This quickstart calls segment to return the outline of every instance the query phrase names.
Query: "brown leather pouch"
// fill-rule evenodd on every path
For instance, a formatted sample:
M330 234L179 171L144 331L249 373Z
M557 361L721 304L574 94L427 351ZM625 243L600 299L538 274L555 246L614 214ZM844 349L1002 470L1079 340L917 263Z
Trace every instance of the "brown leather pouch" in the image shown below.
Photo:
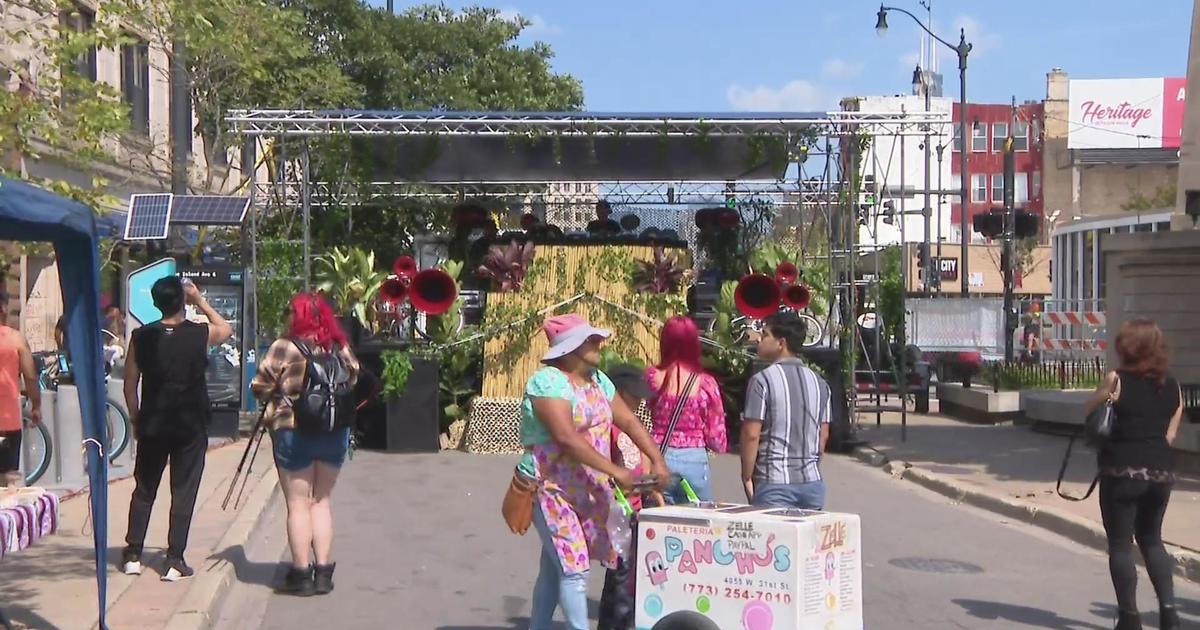
M511 531L519 535L524 535L531 525L534 495L537 486L537 482L515 469L510 485L503 499L502 506L502 514Z

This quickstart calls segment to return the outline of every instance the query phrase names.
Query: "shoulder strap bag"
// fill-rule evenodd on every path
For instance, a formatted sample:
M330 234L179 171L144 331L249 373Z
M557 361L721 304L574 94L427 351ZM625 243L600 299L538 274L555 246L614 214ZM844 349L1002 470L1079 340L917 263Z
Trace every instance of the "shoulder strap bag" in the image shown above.
M1089 444L1101 447L1111 436L1116 417L1114 403L1119 399L1121 388L1120 374L1114 372L1116 383L1114 390L1103 403L1086 416L1084 428L1070 437L1058 475L1056 485L1056 493L1062 498L1070 501L1079 502L1090 498L1097 486L1100 478L1099 471L1094 477L1085 494L1079 497L1069 495L1062 490L1062 485L1074 444L1082 432Z

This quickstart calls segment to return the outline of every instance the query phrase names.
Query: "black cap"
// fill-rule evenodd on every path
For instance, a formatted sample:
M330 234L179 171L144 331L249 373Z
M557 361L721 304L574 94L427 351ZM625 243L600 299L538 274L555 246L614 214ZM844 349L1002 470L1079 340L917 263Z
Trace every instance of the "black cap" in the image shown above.
M640 368L627 364L613 364L604 372L613 383L618 392L624 392L641 399L648 399L653 397L653 392L645 379L644 371Z

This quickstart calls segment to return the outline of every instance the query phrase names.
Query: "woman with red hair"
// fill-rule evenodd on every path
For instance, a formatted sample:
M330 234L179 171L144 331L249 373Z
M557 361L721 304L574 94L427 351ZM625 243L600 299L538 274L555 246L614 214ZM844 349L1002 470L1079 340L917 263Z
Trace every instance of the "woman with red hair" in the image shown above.
M359 363L347 345L346 337L328 303L317 293L300 293L291 300L287 320L287 333L272 344L261 361L251 386L256 397L265 404L264 420L272 431L273 453L287 507L287 533L293 562L280 592L304 596L333 591L332 577L335 565L331 559L333 531L330 497L348 449L350 430L348 426L321 432L301 432L292 408L305 389L309 355L316 359L334 352L338 360L333 362L344 386L353 387L359 373ZM315 557L315 566L310 565L310 555Z
M657 444L666 446L665 457L668 468L688 481L700 500L710 502L713 498L707 450L722 454L727 446L725 415L721 391L715 378L705 372L701 366L701 351L699 329L688 316L676 316L665 322L660 337L660 362L646 371L646 379L657 396L649 403L653 424L651 433ZM686 502L686 496L680 484L674 482L664 497L670 502L679 503ZM669 431L672 417L680 403L681 396L684 400L679 418L673 431Z
M1122 323L1115 345L1121 368L1108 374L1087 404L1088 413L1107 400L1113 403L1115 419L1111 435L1099 450L1099 501L1108 544L1109 566L1118 605L1117 630L1138 630L1142 628L1136 600L1137 569L1135 565L1132 540L1136 540L1160 605L1160 628L1173 630L1181 627L1173 592L1173 561L1163 545L1162 526L1176 474L1171 445L1176 437L1182 414L1182 397L1178 382L1168 372L1168 352L1164 334L1152 320L1140 318Z

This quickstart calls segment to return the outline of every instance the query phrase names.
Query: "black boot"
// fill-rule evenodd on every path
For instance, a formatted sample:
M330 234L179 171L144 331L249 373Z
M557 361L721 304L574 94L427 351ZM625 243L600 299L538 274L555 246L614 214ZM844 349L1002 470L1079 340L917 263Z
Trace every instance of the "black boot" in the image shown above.
M1165 605L1160 607L1160 630L1178 630L1182 628L1181 622L1177 611L1174 605Z
M1118 616L1117 623L1114 630L1143 630L1139 613L1136 611L1118 611Z
M328 565L315 565L315 593L321 595L330 593L334 588L332 577L337 563L332 563Z
M282 594L287 594L305 597L315 594L314 572L312 567L299 568L291 566L285 578L284 583L277 591Z

